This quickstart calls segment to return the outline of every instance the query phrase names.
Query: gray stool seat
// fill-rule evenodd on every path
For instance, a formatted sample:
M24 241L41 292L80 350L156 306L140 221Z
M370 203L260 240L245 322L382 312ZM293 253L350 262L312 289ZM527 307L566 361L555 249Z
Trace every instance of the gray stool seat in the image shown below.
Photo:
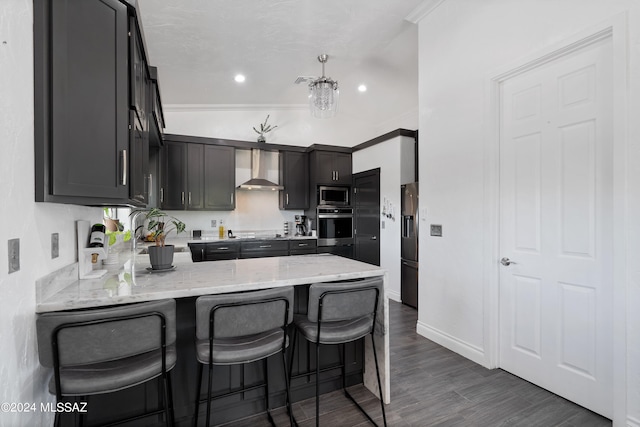
M384 409L383 396L375 347L374 332L379 301L379 296L383 289L383 280L379 277L362 280L312 284L309 288L307 315L294 315L294 323L296 327L296 333L293 338L292 363L296 347L296 338L299 333L308 341L315 344L316 354L315 360L316 410L316 427L320 426L320 350L322 345L339 344L342 348L342 386L345 394L362 412L372 424L377 425L371 417L351 395L346 389L345 354L345 344L365 337L370 334L371 338L381 403L381 409L384 427L386 427L386 417Z
M66 395L82 396L114 392L138 385L162 375L161 351L156 350L127 358L127 361L110 361L93 364L61 368L60 372L61 386ZM173 369L177 360L175 345L171 345L166 351L167 370ZM52 395L56 393L55 377L54 375L49 383L49 390Z
M218 365L225 365L247 363L253 362L265 358L282 351L282 346L284 331L280 329L277 329L244 337L232 338L219 338L213 340L213 350L211 354L212 363ZM203 364L209 363L209 339L204 340L198 340L196 344L198 361Z
M317 339L318 323L310 321L306 315L295 314L294 321L299 331L308 341L315 342L322 344L337 344L354 341L367 335L371 332L372 316L367 316L358 318L339 321L323 322L320 340Z
M293 320L294 287L277 288L250 292L201 296L196 301L196 357L198 361L198 378L194 426L197 425L204 364L208 366L208 376L206 406L206 426L210 425L212 399L244 392L245 388L230 391L222 395L212 396L213 372L213 365L232 365L263 361L264 383L252 387L265 387L266 410L270 424L275 425L270 412L267 358L281 352L286 386L285 404L291 417L287 364L285 352L288 345L286 328Z
M57 403L72 397L79 397L116 392L161 377L163 394L160 403L162 408L129 418L135 420L153 415L164 414L167 425L173 425L173 410L170 371L176 364L176 308L174 299L164 300L102 308L45 313L37 316L36 323L40 365L53 369L53 377L49 383L49 391L56 395ZM59 426L61 414L56 412L55 424ZM84 421L81 413L80 424Z

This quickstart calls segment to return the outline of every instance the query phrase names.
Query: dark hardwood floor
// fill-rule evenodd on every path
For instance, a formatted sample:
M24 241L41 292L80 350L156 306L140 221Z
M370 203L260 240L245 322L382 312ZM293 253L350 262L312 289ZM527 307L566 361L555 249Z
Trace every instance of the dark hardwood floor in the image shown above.
M416 333L417 311L394 301L390 301L391 404L386 406L388 426L400 427L455 426L481 427L485 426L560 427L588 427L611 426L611 421L519 378L499 369L488 370L463 357L428 340ZM363 427L371 425L340 390L321 396L321 425L332 427ZM376 420L381 422L380 402L366 389L360 385L349 389L354 396ZM309 399L292 405L297 422L302 427L315 426L315 399ZM232 423L226 426L241 427L270 426L265 414L261 414ZM288 426L288 418L283 408L271 411L278 426Z

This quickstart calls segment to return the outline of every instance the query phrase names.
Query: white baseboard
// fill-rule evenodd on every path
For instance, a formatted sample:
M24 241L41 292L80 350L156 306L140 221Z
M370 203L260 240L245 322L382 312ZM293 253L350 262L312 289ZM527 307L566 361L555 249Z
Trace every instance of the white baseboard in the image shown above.
M389 299L397 302L401 302L401 298L400 293L399 293L395 291L387 290L386 295Z
M416 329L418 334L463 356L483 366L488 367L485 352L480 348L465 342L423 323L418 320Z

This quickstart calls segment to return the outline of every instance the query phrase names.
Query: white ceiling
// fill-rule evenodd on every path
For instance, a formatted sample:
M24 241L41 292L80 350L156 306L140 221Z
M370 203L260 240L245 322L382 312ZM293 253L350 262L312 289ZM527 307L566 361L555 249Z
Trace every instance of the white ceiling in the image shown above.
M420 0L138 0L150 63L158 68L163 104L252 105L257 104L289 106L307 103L307 86L293 84L297 76L320 76L322 66L317 60L318 54L327 53L326 75L338 80L340 87L339 113L374 123L417 109L417 26L403 19L423 1ZM246 76L245 84L237 84L233 77L240 72ZM362 82L368 86L367 93L358 93L357 88Z

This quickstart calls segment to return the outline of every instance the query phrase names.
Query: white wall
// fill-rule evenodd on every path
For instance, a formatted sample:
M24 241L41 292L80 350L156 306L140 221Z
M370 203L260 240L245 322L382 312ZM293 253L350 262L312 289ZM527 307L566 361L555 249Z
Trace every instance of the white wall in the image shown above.
M626 206L629 223L624 226L627 237L627 270L615 280L627 280L629 314L626 321L627 343L616 339L617 353L627 357L627 374L623 357L618 357L615 368L620 386L620 373L628 379L626 395L616 395L615 425L640 425L640 317L636 308L640 305L640 272L637 266L640 258L639 200L640 132L637 118L640 114L640 3L633 0L561 0L551 1L529 0L446 0L419 23L420 197L421 208L425 210L427 223L443 224L443 238L420 235L420 264L430 268L421 269L418 331L479 362L489 364L492 349L487 347L486 319L492 314L484 311L486 277L482 276L489 268L484 214L488 211L484 184L489 172L485 168L484 138L491 126L486 120L491 116L486 112L489 78L519 58L528 57L618 14L627 11L629 30L629 128L616 130L622 135L627 134L628 189L617 206Z
M306 105L301 107L288 106L242 106L235 108L227 106L190 106L168 105L164 107L166 122L165 132L169 133L250 141L256 141L257 135L251 128L257 127L270 115L269 123L279 127L267 134L267 143L287 145L308 146L315 144L324 144L351 147L391 131L399 128L416 129L418 121L417 109L405 113L374 126L338 112L336 117L329 119L318 119L312 118Z
M35 203L34 179L33 44L33 8L31 0L4 0L0 7L1 32L0 37L0 135L3 153L0 157L0 217L3 225L0 229L0 338L3 350L0 354L0 402L31 403L49 402L55 400L48 392L46 371L39 366L35 336L35 281L46 274L76 262L75 219L99 221L103 215L100 209L54 204ZM37 413L0 413L0 426L47 426L53 423L53 414ZM21 261L20 271L8 275L7 258L7 240L19 237ZM59 257L51 260L50 241L53 232L59 233L60 242Z
M353 153L353 173L362 172L380 167L380 198L381 210L385 198L394 207L395 220L381 216L381 220L384 224L384 229L380 229L380 254L381 266L388 271L389 285L386 296L396 301L400 301L400 237L401 231L400 204L401 198L400 185L406 183L414 181L415 161L415 140L408 137L400 136Z

